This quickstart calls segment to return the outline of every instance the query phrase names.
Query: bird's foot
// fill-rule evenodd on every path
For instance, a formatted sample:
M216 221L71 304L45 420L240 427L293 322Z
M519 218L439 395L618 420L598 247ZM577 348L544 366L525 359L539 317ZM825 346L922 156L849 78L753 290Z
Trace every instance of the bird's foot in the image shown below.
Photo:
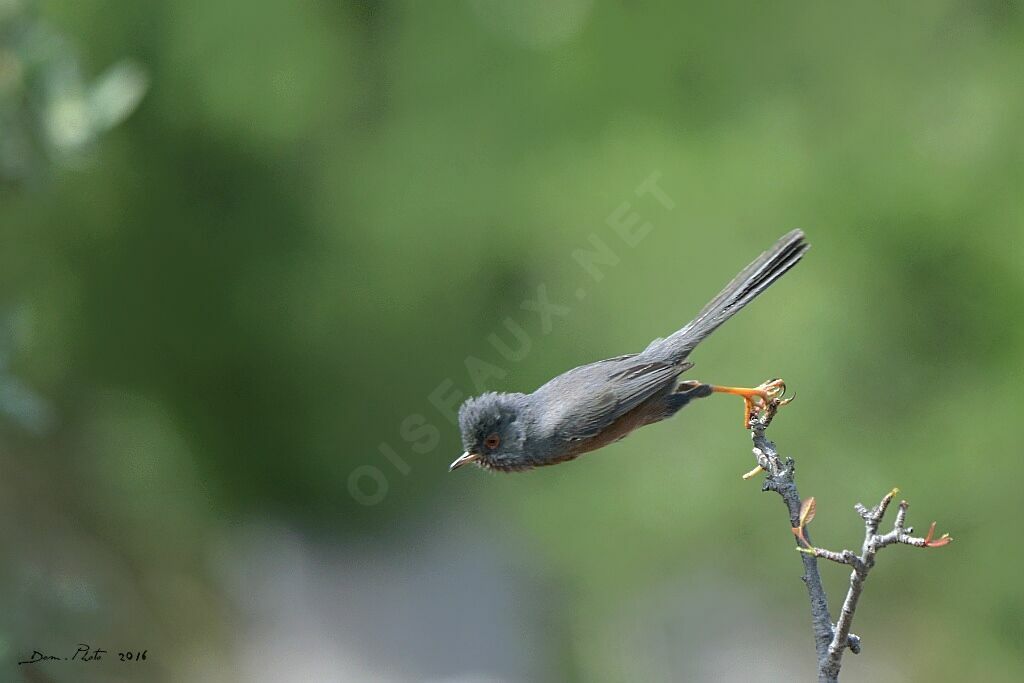
M744 428L749 429L753 420L762 413L772 416L781 407L792 401L794 397L784 398L786 386L782 379L773 379L753 388L730 387L710 385L712 392L737 395L744 399Z

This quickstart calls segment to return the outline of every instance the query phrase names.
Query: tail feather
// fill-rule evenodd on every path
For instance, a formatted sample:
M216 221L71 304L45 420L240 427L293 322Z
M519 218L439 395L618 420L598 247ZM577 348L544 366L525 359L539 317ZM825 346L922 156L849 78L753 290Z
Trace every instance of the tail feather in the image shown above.
M766 289L799 261L810 246L806 241L802 230L794 230L781 237L776 243L742 271L715 297L708 303L692 321L662 342L662 349L675 359L682 360L706 337Z

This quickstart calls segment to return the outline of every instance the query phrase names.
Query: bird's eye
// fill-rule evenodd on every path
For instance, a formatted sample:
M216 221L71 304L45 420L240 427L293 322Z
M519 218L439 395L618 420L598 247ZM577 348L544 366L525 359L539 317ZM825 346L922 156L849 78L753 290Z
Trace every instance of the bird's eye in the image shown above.
M487 449L492 450L496 449L500 444L500 437L495 433L491 433L484 441L484 445Z

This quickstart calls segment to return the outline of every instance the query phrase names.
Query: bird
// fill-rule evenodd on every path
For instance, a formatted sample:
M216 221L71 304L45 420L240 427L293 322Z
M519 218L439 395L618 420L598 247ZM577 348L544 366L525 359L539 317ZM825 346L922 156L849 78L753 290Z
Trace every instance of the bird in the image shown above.
M582 365L557 376L529 394L488 392L468 399L459 407L458 420L464 453L449 465L450 472L472 462L484 469L502 472L517 472L569 461L619 440L640 427L668 419L692 401L715 393L736 394L744 399L744 426L749 427L752 408L780 399L786 388L783 380L772 380L754 388L720 386L679 378L694 365L688 358L696 346L799 262L810 246L799 228L786 234L744 269L687 324L669 336L655 339L642 351Z

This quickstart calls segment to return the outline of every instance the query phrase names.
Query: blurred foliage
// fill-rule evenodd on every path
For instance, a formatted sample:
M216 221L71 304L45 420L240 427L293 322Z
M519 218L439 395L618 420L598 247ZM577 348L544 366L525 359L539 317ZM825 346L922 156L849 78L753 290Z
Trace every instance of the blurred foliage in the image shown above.
M0 0L0 175L0 293L7 342L0 350L0 510L7 558L0 569L0 665L6 667L33 637L75 639L118 632L119 619L188 654L200 639L228 642L233 614L209 569L207 556L234 522L255 517L285 520L341 548L402 542L448 511L494 538L520 538L524 572L558 589L560 614L548 618L552 679L619 680L629 658L617 631L623 611L670 578L711 574L749 589L765 607L802 630L807 609L781 506L738 477L752 465L736 402L715 398L573 464L509 478L445 472L460 439L428 398L446 378L464 395L475 391L463 361L475 355L508 371L491 389L528 390L573 364L637 349L683 323L744 264L790 227L804 227L814 247L804 264L696 352L696 377L740 385L782 375L800 397L779 419L771 436L800 463L800 490L819 501L813 537L828 547L857 542L859 522L851 506L901 486L919 530L934 518L957 542L938 552L889 551L872 577L856 627L870 656L901 664L891 680L1019 680L1024 673L1024 590L1015 573L1023 553L1005 539L1022 511L1014 440L1024 346L1024 199L1024 91L1019 87L1024 25L1016 4L997 1L841 5L542 2L239 3L217 0L152 3ZM569 255L595 235L613 242L606 218L627 200L655 229L593 284ZM503 362L486 339L508 316L524 325L535 343L521 363ZM519 307L542 285L572 312L543 335L536 316ZM349 493L350 474L363 465L380 469L388 488L379 505L362 505ZM439 445L417 453L403 437L402 422L419 414L440 431ZM670 212L632 191L655 170L677 207ZM824 567L835 604L846 574Z
M1 0L0 5L0 131L0 180L21 181L34 178L44 172L49 163L67 164L79 160L100 135L122 122L136 107L147 87L146 74L140 66L124 59L107 69L94 82L87 82L82 75L78 56L67 38L38 15L33 0Z

